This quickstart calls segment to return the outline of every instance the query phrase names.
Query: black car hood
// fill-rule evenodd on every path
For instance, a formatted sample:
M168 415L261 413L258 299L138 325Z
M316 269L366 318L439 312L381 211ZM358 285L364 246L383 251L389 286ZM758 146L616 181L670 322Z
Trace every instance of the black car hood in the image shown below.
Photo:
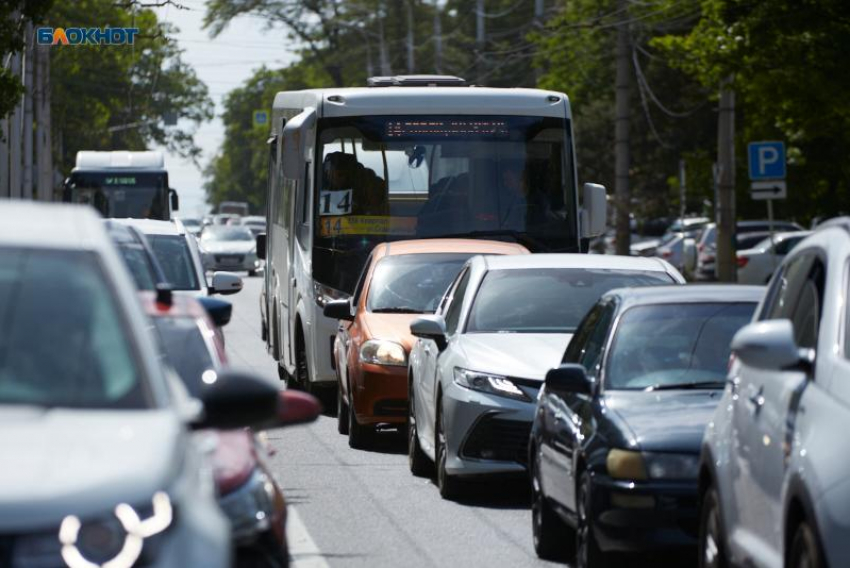
M621 422L622 433L629 441L634 440L639 448L644 451L699 453L703 436L707 425L711 419L724 391L716 390L647 392L641 391L608 391L603 394L604 405L618 416Z

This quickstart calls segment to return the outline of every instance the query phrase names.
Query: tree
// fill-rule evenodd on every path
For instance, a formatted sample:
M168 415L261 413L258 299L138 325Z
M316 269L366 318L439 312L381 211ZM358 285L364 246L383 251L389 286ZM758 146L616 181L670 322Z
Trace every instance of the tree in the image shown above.
M9 2L0 3L0 119L6 117L13 109L19 101L23 93L23 85L20 77L15 77L5 64L9 54L22 51L24 47L24 26L27 20L39 23L53 4L53 0L13 0Z
M638 217L678 214L679 204L676 176L679 159L686 158L690 190L688 204L689 211L700 211L704 199L712 197L711 162L706 149L714 147L715 119L710 105L706 104L710 92L687 74L672 67L665 54L651 48L652 39L673 30L689 30L696 21L693 12L672 6L632 3L626 12L613 0L575 0L563 7L561 12L549 21L544 29L532 35L537 48L536 64L544 70L539 82L541 87L564 92L570 97L575 122L577 157L581 178L613 187L615 67L614 56L617 24L627 21L631 32L633 86L631 93L630 181L632 197L631 209Z
M671 59L675 65L715 91L722 77L733 76L738 108L738 201L744 214L759 214L764 207L744 197L747 186L745 150L748 140L784 139L788 146L789 199L778 203L777 213L803 221L812 217L848 211L850 167L846 157L850 148L850 102L846 95L850 86L844 55L850 50L850 22L844 0L692 0L686 3L701 14L698 24L686 33L668 35L654 40L654 45Z
M266 110L271 115L273 98L278 91L306 88L325 79L314 76L315 69L310 66L297 64L284 70L273 71L264 67L258 70L240 87L230 92L225 99L222 118L225 126L225 137L222 147L206 168L204 174L207 179L205 186L209 202L214 206L226 200L247 201L254 210L263 210L266 202L266 194L268 159L268 149L266 142L268 135L268 126L257 126L253 124L253 113L257 110Z
M116 27L138 27L140 31L133 46L58 46L51 49L53 93L52 103L55 137L59 142L58 167L66 172L72 168L77 150L144 149L154 144L162 145L184 157L197 158L200 152L193 139L196 126L213 117L213 106L207 88L181 59L181 52L168 37L175 29L158 22L154 12L147 9L137 11L135 17L109 0L79 0L59 3L49 15L49 21L59 27L70 21L81 27L101 27L105 21ZM175 114L181 121L175 126L166 126L165 116Z

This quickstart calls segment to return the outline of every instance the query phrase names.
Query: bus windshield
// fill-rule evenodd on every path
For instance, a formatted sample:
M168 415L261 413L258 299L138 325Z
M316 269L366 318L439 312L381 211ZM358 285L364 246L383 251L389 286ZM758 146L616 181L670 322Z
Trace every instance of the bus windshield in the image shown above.
M171 217L168 206L168 181L166 172L138 172L121 170L114 172L85 172L77 171L72 173L66 186L64 200L76 203L86 203L95 207L105 218L133 218L167 220Z
M517 116L462 116L420 115L325 118L319 121L314 217L313 278L326 285L350 294L363 262L374 246L383 241L450 236L468 236L517 241L537 252L578 252L575 179L568 122L562 118Z

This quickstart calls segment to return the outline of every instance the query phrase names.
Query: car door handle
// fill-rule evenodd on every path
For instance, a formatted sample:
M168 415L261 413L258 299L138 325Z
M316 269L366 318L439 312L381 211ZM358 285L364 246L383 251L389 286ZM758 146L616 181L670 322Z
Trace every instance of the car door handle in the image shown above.
M430 355L431 353L431 351L430 346L427 345L423 347L423 351L426 355Z
M757 392L750 396L748 400L751 406L751 410L754 415L758 414L765 403L765 399L763 395L764 388L760 387Z

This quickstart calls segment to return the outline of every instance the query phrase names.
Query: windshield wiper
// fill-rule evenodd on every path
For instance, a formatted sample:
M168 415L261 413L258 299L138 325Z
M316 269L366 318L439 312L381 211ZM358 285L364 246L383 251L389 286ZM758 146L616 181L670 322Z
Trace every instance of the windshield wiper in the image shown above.
M416 308L406 307L386 307L384 308L378 308L370 310L373 313L407 313L418 314L431 313Z
M505 236L513 238L516 242L528 248L533 252L551 252L551 248L545 243L523 232L512 230L502 229L504 230L485 230L435 236L435 238L471 238L492 237Z
M677 390L715 389L721 388L725 388L726 381L696 381L698 382L665 384L658 384L647 387L643 390L648 391Z

